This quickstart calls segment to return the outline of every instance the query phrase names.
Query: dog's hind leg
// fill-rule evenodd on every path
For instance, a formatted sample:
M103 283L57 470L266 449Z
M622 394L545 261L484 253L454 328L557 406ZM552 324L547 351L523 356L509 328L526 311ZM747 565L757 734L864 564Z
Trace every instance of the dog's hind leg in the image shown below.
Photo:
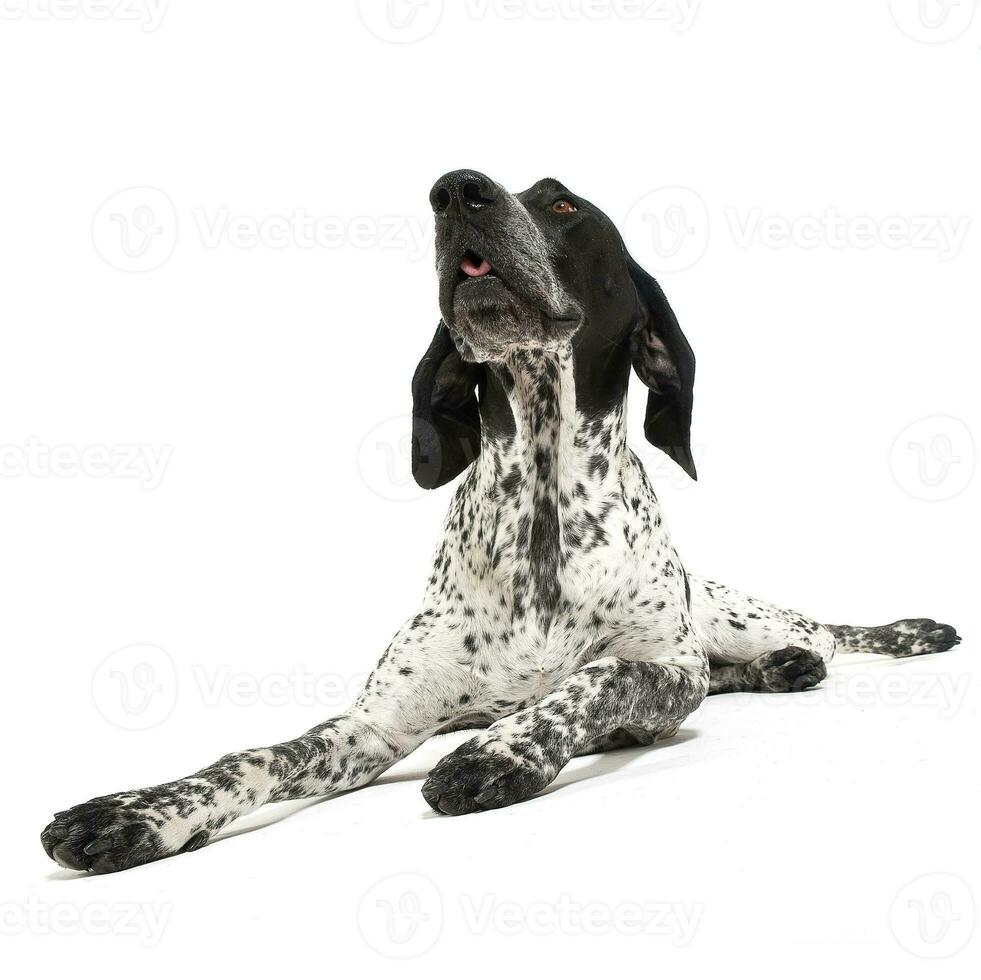
M724 586L695 576L689 576L693 619L711 663L710 694L746 691L763 692L783 692L803 690L817 684L827 676L827 664L835 653L835 639L827 628L797 612L766 603Z
M640 728L620 728L606 735L601 736L585 745L576 755L583 756L639 746L648 746L657 741L665 740L676 734L677 730L668 729L655 734ZM708 693L712 693L711 686Z
M888 625L875 627L859 627L830 625L826 627L835 638L837 650L843 654L860 653L869 653L899 658L904 658L926 654L947 651L960 642L960 638L953 627L930 619L921 618L901 620Z
M783 692L800 691L815 686L827 676L826 663L818 653L798 647L788 647L766 653L749 662L724 665L713 664L711 668L709 694L744 692Z
M748 663L765 654L792 647L811 651L827 662L835 653L835 638L825 626L797 612L767 603L717 583L690 575L691 610L698 634L713 664Z
M469 675L454 659L450 642L439 642L435 651L421 642L437 631L416 619L391 645L351 710L312 729L299 738L268 747L233 753L183 779L138 790L99 797L56 814L40 838L47 854L64 867L101 873L120 870L200 847L229 822L269 802L318 796L364 786L463 711Z
M902 657L947 650L960 641L953 628L928 619L904 620L884 627L866 628L823 625L797 612L757 600L736 590L690 575L692 615L711 664L710 694L744 691L786 692L803 690L819 683L827 675L827 665L836 653L870 652Z
M620 728L599 737L587 743L581 750L577 751L576 755L581 756L597 754L618 749L652 744L653 738L640 733L632 732L625 728Z

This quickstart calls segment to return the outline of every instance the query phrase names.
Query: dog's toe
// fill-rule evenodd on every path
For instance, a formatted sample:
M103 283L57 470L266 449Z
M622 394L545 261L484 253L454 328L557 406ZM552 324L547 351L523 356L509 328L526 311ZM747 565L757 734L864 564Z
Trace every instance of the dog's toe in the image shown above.
M423 788L423 796L435 812L447 815L461 815L472 812L478 808L474 804L473 798L449 784L439 781L428 779Z
M89 864L84 855L79 853L70 845L66 843L62 843L53 848L52 856L55 861L63 867L70 870L85 871L89 870Z
M64 825L57 819L49 824L41 834L41 842L44 849L49 858L56 860L54 856L54 850L64 838L65 834Z

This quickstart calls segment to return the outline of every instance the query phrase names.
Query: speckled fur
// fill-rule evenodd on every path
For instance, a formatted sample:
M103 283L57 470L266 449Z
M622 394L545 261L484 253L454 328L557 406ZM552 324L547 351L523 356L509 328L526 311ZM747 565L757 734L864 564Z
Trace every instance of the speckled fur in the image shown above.
M584 412L578 401L574 346L562 336L534 347L507 344L489 366L506 397L513 421L512 431L483 431L479 455L454 493L423 600L389 645L351 709L289 742L228 755L194 775L144 790L103 796L57 814L41 836L46 852L63 867L98 872L116 871L203 846L223 825L268 802L324 795L365 785L433 734L472 727L486 728L440 761L422 787L425 799L438 813L463 814L524 801L546 787L573 756L672 736L708 693L797 690L820 682L837 646L903 656L945 649L957 641L953 630L928 620L911 620L871 630L826 626L687 573L671 541L653 490L637 456L626 446L625 393L606 412ZM548 254L534 255L534 236L523 237L520 261L548 263ZM554 275L537 270L535 281L554 298L558 293Z
M826 627L835 638L837 647L840 651L848 653L874 653L900 658L947 651L960 641L953 627L927 618L901 620L888 625L876 627L830 626Z

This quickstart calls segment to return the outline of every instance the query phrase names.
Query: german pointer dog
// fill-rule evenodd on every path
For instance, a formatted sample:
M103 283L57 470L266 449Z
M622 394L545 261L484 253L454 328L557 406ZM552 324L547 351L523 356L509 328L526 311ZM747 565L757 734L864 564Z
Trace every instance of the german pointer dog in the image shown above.
M66 869L107 873L202 847L223 825L268 802L319 796L366 785L432 735L467 728L485 729L438 762L421 789L426 802L440 814L467 814L524 801L544 789L573 756L670 737L708 694L739 691L793 692L819 684L834 653L866 652L905 657L949 649L960 640L953 628L925 618L874 628L827 626L687 572L671 542L654 493L639 459L627 446L625 408L631 370L648 389L645 437L695 479L690 436L695 358L661 289L630 257L612 221L595 207L550 178L515 196L479 172L460 170L443 176L433 187L441 323L413 378L413 474L424 488L436 488L467 472L454 494L421 606L394 638L351 709L289 742L230 754L188 777L153 787L100 797L56 814L41 836L46 853Z

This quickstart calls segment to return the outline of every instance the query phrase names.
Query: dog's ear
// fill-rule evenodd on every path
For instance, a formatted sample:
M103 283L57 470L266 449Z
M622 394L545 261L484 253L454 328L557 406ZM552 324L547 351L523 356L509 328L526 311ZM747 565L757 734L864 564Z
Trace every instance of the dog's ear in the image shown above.
M649 390L644 428L647 439L676 462L693 480L697 478L690 442L690 434L695 366L695 357L663 292L657 282L628 256L629 271L644 309L640 324L631 336L631 354L634 370Z
M484 370L482 365L468 363L462 360L444 323L440 321L432 343L414 373L412 384L413 410L412 435L412 474L418 485L428 490L439 487L453 479L476 459L480 451L480 420L476 390Z

